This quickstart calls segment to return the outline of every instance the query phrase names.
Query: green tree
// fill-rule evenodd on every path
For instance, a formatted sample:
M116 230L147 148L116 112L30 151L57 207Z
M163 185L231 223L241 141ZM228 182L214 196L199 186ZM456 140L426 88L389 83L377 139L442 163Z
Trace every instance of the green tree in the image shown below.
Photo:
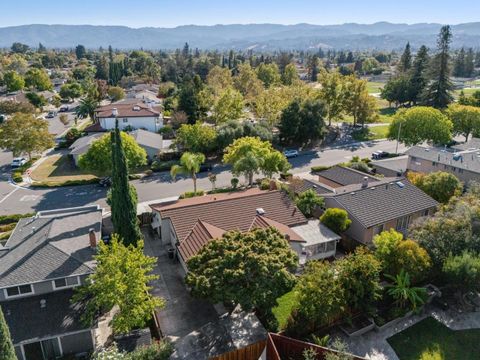
M288 161L285 156L281 152L277 151L270 151L263 160L263 163L261 167L263 173L265 177L269 179L273 178L273 175L277 173L284 173L288 171L291 167L290 163Z
M228 88L220 93L212 108L212 117L217 125L224 123L229 120L235 120L239 119L242 115L243 111L243 98L240 92L232 88Z
M457 104L453 104L448 107L446 114L453 123L453 133L457 135L461 135L465 136L465 141L468 141L469 134L480 134L480 108L472 106L463 105Z
M450 26L442 26L437 42L437 46L438 52L433 59L430 65L430 82L426 88L423 96L425 104L437 108L445 108L453 101L453 97L451 93L453 89L453 85L450 80L450 54L449 49L452 36Z
M426 289L421 287L415 287L411 286L410 275L402 269L401 272L395 276L386 275L386 277L393 281L393 284L386 284L387 293L394 298L399 307L400 308L405 309L409 305L412 310L417 310L418 307L423 305L425 302L427 294Z
M21 75L14 71L7 71L3 76L3 81L6 87L7 87L7 91L11 92L21 90L23 89L25 85L25 81L23 77Z
M11 338L8 326L5 320L1 307L0 308L0 360L17 360L13 344Z
M398 139L408 146L416 145L425 141L431 141L437 144L445 144L449 142L451 138L451 132L453 128L452 122L439 110L429 107L416 107L398 111L389 127L389 139L394 140Z
M375 246L375 256L382 263L383 273L395 276L403 269L410 274L413 282L417 282L423 279L431 266L431 261L427 252L417 243L411 240L404 240L402 234L397 232L393 229L378 234L374 237L373 242Z
M463 188L462 184L456 176L447 172L439 171L427 174L416 174L408 179L411 179L413 184L418 187L434 199L442 203L446 203L454 196L461 195Z
M93 142L87 152L80 157L79 161L79 165L82 169L104 175L111 175L113 167L112 164L112 140L110 134L106 134L99 139ZM122 147L125 154L127 166L129 170L132 170L147 163L145 150L138 145L134 138L126 133L122 132L120 136L122 140Z
M380 273L381 265L374 255L364 248L359 246L355 251L339 261L335 264L335 270L338 275L340 284L346 297L346 304L350 309L367 311L372 309L374 302L380 298Z
M32 158L32 154L42 152L54 146L53 136L48 132L48 121L37 118L33 114L16 113L8 121L4 121L0 126L0 131L1 135L0 140L0 147L12 151L15 157L27 153L30 160Z
M202 81L197 74L193 79L189 77L186 78L181 87L178 98L178 110L184 111L187 115L190 124L194 124L196 121L200 120L205 117L207 110L205 106L205 102L201 98L201 94L204 87Z
M461 292L475 291L475 292L480 290L480 256L467 252L466 252L461 255L455 256L449 256L444 263L442 271L445 276L447 281Z
M201 165L205 160L205 156L200 153L195 153L185 152L180 159L180 165L173 165L170 172L174 180L179 173L188 174L192 178L194 186L194 193L197 193L197 179L196 175L200 170Z
M232 166L233 167L232 171L235 176L242 174L248 179L249 185L253 184L253 175L262 171L272 171L272 168L267 167L265 162L272 154L272 152L277 152L272 147L271 143L261 140L257 137L244 137L235 140L234 142L225 149L225 153L223 157L223 162ZM285 167L288 163L282 154L281 163L277 164L277 169L281 171L279 164L283 164Z
M311 217L316 209L324 205L324 199L315 192L317 191L310 189L299 194L295 202L296 205L303 214L307 217Z
M145 327L151 316L153 311L164 306L164 300L150 294L151 287L148 283L159 277L151 273L158 260L154 257L145 256L143 252L143 240L138 240L137 246L123 244L119 236L114 234L109 246L100 241L98 245L98 252L95 256L96 264L96 269L87 279L85 284L77 289L72 301L86 301L86 308L82 317L85 322L91 325L99 312L111 311L116 305L119 310L113 317L111 324L115 333L127 333L134 329Z
M79 60L85 58L86 56L86 51L85 46L81 45L77 45L75 49L76 58Z
M457 77L465 77L465 49L462 47L455 58L454 62L453 71L453 75Z
M430 61L428 53L426 46L422 45L418 51L415 57L411 71L410 80L410 98L415 105L421 100L421 97L425 90L425 88L428 83L427 69Z
M337 72L332 72L322 71L318 79L319 83L321 84L320 97L323 101L325 105L326 117L328 120L328 125L330 126L332 121L340 120L345 109L344 86L344 80L341 74Z
M281 76L281 80L284 85L288 86L292 85L296 83L300 80L299 77L295 64L291 63L289 63L285 68Z
M20 54L24 54L29 50L29 46L25 44L18 42L14 42L11 47L11 51L14 53Z
M93 120L94 119L95 109L99 106L99 102L96 97L92 96L88 96L80 100L79 104L75 110L75 112L76 116L82 119L85 118L89 117Z
M129 163L127 159L126 152L127 146L123 146L123 139L118 128L118 118L115 125L115 131L110 133L111 147L112 180L111 195L111 217L114 229L124 243L136 245L138 240L143 237L138 224L137 211L137 196L133 194L134 188L129 184L128 171ZM146 152L142 149L143 151L142 156Z
M198 122L192 125L186 124L182 124L177 131L175 143L183 149L190 152L199 153L210 153L216 148L216 130L212 127Z
M273 228L257 229L244 234L237 231L226 232L221 238L210 241L200 250L198 254L189 259L187 263L189 271L186 277L186 285L191 288L193 296L209 299L212 303L227 303L240 304L244 310L258 310L261 315L267 315L276 304L276 299L291 290L295 282L293 271L297 264L298 258L283 235Z
M52 90L53 86L47 73L43 70L35 68L30 68L25 75L25 86L34 88L39 91Z
M232 77L231 72L228 68L223 68L219 66L214 66L209 72L206 79L206 83L209 88L213 92L214 96L218 96L225 91L233 86L233 81Z
M249 63L245 63L239 65L237 69L238 73L234 78L234 85L235 89L239 91L243 96L245 100L248 104L252 104L258 96L263 90L263 84L261 80L259 80L255 71L250 65Z
M395 103L397 107L413 100L411 97L412 91L411 86L411 78L403 74L389 80L381 91L381 97L386 100L390 103Z
M107 92L109 96L113 102L121 100L125 98L125 93L124 89L118 86L110 86L107 91Z
M75 82L71 83L69 83L62 86L59 93L62 99L68 100L72 100L72 102L75 98L79 98L83 93L83 89L79 83Z
M267 64L263 63L261 63L257 68L256 70L258 79L262 81L265 88L268 88L273 85L280 83L281 77L280 79L280 74L278 68L278 66L274 63Z
M17 113L17 112L22 113L31 114L35 112L35 108L31 103L23 102L4 101L0 101L0 112L1 114L10 115Z
M345 210L337 208L327 208L320 218L320 221L333 231L337 233L341 233L348 229L352 221L348 218L348 214Z
M263 141L272 141L273 137L271 127L265 122L260 121L253 124L247 121L243 122L232 120L220 126L217 131L217 144L219 149L223 149L232 143L235 139L240 138L246 136L259 137Z
M47 104L47 100L41 95L38 94L34 92L29 92L25 94L26 97L31 104L37 108L40 108L46 105Z
M375 98L369 95L366 81L355 78L355 76L351 75L346 78L345 93L345 108L347 109L347 113L353 116L354 124L355 126L359 122L363 127L366 122L372 122L376 120L378 116Z
M412 57L411 53L410 44L408 41L402 55L401 56L399 63L397 66L397 70L402 73L409 71L412 66Z

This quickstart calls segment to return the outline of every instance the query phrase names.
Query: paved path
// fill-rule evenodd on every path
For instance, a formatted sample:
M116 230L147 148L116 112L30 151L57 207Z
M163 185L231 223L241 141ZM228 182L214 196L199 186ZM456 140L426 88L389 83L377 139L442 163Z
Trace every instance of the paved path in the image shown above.
M453 310L444 311L430 305L426 307L423 314L413 316L381 332L372 331L362 336L349 338L343 335L340 335L347 344L350 352L359 356L362 356L372 360L400 360L386 339L402 331L429 316L433 317L453 330L476 329L480 328L480 312L470 312L460 314Z

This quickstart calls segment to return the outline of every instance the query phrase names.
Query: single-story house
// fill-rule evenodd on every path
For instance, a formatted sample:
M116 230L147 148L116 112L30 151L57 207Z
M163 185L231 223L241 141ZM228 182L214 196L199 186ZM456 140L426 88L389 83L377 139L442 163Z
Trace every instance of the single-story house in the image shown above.
M407 169L408 156L404 155L405 156L401 156L392 158L377 160L373 161L370 163L376 173L382 175L386 177L392 177L403 176Z
M161 100L157 97L157 93L154 92L147 89L138 91L132 90L127 93L127 98L130 99L136 99L144 102L145 103L160 104Z
M169 244L176 252L185 272L187 272L186 262L211 240L220 237L227 231L236 230L243 232L247 232L257 228L274 227L285 236L293 250L297 252L302 263L308 260L334 257L336 250L336 245L340 237L315 220L307 220L291 200L285 192L276 190L272 191L262 191L258 189L251 189L244 191L210 195L149 205L153 211L152 226L164 244Z
M95 111L95 120L103 130L111 130L115 128L115 121L118 117L119 127L121 130L128 129L133 130L138 129L142 129L153 132L158 132L163 126L163 119L160 107L152 104L147 104L137 99L127 99L107 105L98 107Z
M86 153L90 147L92 143L104 135L104 133L94 133L78 138L69 148L69 155L71 155L76 166L78 166L78 161L81 155Z
M34 217L21 219L4 245L0 247L0 303L9 327L18 360L47 360L67 355L86 354L92 351L98 346L103 346L109 334L99 330L106 327L98 322L90 327L79 321L84 304L78 303L71 304L72 289L84 283L87 276L94 272L95 264L94 255L96 251L97 239L101 239L102 217L102 209L97 206L81 207L38 212Z
M458 149L447 149L434 147L414 146L406 151L408 158L407 169L410 171L428 173L439 171L449 172L457 177L461 181L465 183L472 181L480 181L480 148L474 147L472 141L472 145L466 144L467 148L464 150L465 145Z
M318 177L318 182L319 182L332 188L336 188L348 185L357 184L363 182L366 176L370 182L375 182L379 179L372 175L353 169L343 166L336 165L324 170L313 173Z

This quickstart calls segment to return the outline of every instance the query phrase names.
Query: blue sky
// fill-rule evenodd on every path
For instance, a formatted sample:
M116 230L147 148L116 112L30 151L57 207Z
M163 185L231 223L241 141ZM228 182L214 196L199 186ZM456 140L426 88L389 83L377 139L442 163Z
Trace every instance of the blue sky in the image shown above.
M0 0L0 27L27 24L72 24L123 25L134 27L154 26L159 27L171 27L188 24L198 24L203 25L241 23L274 23L291 24L303 22L315 24L338 24L347 22L370 23L378 21L387 21L400 23L433 22L455 24L465 22L480 21L480 0L322 0L200 0L61 0Z

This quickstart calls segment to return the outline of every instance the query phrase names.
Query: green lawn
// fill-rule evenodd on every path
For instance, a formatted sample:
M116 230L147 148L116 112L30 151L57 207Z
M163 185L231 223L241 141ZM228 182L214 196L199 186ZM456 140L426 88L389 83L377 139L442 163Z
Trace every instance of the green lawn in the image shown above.
M385 125L376 126L368 127L363 128L365 129L355 131L352 135L353 138L358 141L366 141L371 140L384 139L388 137L388 133L389 125L387 124Z
M380 82L369 82L371 81L367 82L367 87L368 91L370 94L375 93L380 93L383 88L385 84L386 83Z
M281 297L277 299L278 306L272 309L273 314L277 320L279 325L279 330L284 329L287 323L287 321L296 303L295 292L292 290Z
M399 333L387 339L388 343L392 346L400 360L448 360L452 359L459 360L478 360L480 357L480 329L456 331L450 329L433 318L429 317Z
M461 91L463 91L466 96L468 96L474 93L475 92L480 90L480 88L466 88L462 89L456 90L454 92L454 97L457 98L460 96Z
M96 178L96 176L87 172L82 171L73 164L73 160L69 159L67 155L56 154L48 157L35 169L31 172L31 177L34 181L52 183L61 183L68 180L91 180Z

